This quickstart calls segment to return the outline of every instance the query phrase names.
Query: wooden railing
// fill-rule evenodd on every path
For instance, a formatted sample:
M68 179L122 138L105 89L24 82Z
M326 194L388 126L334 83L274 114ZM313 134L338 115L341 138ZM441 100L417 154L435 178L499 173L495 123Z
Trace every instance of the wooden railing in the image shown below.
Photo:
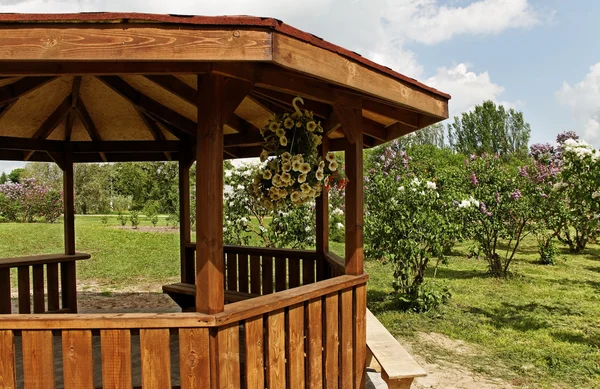
M169 388L176 386L186 389L197 388L297 389L306 388L364 388L366 351L366 275L358 276L343 276L227 305L224 312L215 315L189 314L33 315L0 315L0 386L12 388L17 387L53 389L57 387L87 389L96 387L111 388Z
M225 263L225 290L264 295L297 287L303 285L307 285L324 279L324 265L318 262L318 257L315 251L304 250L282 249L225 245L224 249ZM185 245L186 255L186 278L181 281L190 284L196 283L194 276L195 242Z
M56 254L0 259L0 314L8 314L12 313L11 292L11 280L10 273L13 268L17 268L18 298L18 311L22 314L31 313L31 273L33 281L33 313L55 312L77 312L76 285L76 274L75 263L79 260L89 259L91 255L80 253L72 255ZM60 266L60 291L59 288L59 264ZM46 280L44 280L44 266L46 270ZM59 298L62 292L62 299Z

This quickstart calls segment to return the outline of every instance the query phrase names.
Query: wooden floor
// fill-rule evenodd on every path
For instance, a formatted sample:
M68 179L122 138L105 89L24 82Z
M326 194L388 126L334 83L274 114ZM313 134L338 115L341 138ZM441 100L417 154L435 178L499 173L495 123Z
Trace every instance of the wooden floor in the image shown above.
M132 366L133 388L142 388L141 377L141 365L140 356L139 335L132 335L131 341L132 351ZM171 381L174 388L178 388L180 384L179 371L179 338L177 332L171 333L170 341L171 345ZM54 361L55 381L56 389L63 389L63 369L61 345L61 338L58 336L54 336ZM100 351L100 336L94 336L92 340L93 347L94 369L94 388L102 388L101 354ZM21 337L15 337L15 343L17 366L17 376L18 380L17 385L19 389L24 388L23 375Z

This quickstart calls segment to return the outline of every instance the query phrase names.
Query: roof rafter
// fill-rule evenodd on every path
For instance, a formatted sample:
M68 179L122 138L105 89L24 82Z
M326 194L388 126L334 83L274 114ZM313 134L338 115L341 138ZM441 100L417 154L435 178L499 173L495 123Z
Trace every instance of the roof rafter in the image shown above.
M71 95L71 109L67 116L65 124L65 135L64 139L69 142L71 136L76 113L77 115L76 109L78 105L79 101L80 93L80 89L82 81L82 76L74 76L73 81Z
M57 77L51 76L45 76L43 77L26 77L16 81L13 83L0 87L0 105L10 102L16 99L33 91L42 86L55 79Z

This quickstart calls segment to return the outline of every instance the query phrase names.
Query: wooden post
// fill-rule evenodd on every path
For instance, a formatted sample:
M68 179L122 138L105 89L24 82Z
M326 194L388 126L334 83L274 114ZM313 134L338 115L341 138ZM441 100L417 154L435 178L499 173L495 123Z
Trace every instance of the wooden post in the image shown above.
M190 153L182 152L179 162L179 177L180 231L180 254L181 276L181 283L195 284L194 250L190 250L187 246L191 241L190 196L190 169L194 159Z
M70 255L75 254L75 225L74 221L75 217L74 196L74 175L73 158L72 153L66 151L62 165L63 173L63 191L64 213L64 238L65 254ZM62 307L69 309L69 312L76 313L77 309L76 284L76 274L75 261L61 263L61 280L62 302Z
M198 76L198 127L196 157L197 164L196 181L196 291L196 311L209 314L222 312L224 307L224 262L223 239L223 189L224 185L223 174L223 141L224 77L213 73Z
M345 194L345 273L349 275L359 275L363 273L363 148L362 125L362 111L360 101L344 96L338 104L334 105L334 109L346 136L345 155L345 171L348 181Z
M328 192L326 188L323 188L321 195L316 200L316 240L317 262L317 280L322 280L331 277L328 271L328 267L325 259L325 255L323 255L329 251L329 212L328 208L329 204L328 197ZM329 149L329 139L324 135L321 147L321 153L324 161Z

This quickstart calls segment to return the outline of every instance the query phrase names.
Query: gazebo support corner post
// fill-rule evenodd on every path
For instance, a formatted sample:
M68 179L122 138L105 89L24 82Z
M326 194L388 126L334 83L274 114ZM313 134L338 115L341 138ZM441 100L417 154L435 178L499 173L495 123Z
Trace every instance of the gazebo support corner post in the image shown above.
M181 275L181 283L195 284L195 265L194 261L195 251L188 246L191 241L191 225L190 178L190 169L194 160L194 150L187 150L181 152L179 160L179 204L180 226L180 253Z
M223 239L223 190L224 186L223 169L224 81L224 77L213 73L198 76L198 125L196 155L197 168L196 177L196 312L211 314L222 312L224 308L224 262Z
M70 152L65 152L61 167L63 171L63 191L64 213L64 238L65 254L70 255L75 254L75 217L74 194L74 175L73 154ZM67 309L72 313L77 313L76 275L75 261L61 263L61 279L62 305L63 309Z
M329 204L328 191L326 187L324 187L320 195L316 200L316 240L317 262L317 279L318 281L332 277L324 255L329 251ZM325 135L322 140L321 151L322 157L324 161L329 149L329 140Z
M364 274L363 225L364 198L363 169L362 101L352 96L338 95L339 99L334 106L335 111L346 137L345 152L345 173L348 179L345 196L345 274L350 275L360 275ZM353 337L354 341L353 348L353 358L354 388L361 389L365 387L366 367L366 285L356 287L353 293Z

